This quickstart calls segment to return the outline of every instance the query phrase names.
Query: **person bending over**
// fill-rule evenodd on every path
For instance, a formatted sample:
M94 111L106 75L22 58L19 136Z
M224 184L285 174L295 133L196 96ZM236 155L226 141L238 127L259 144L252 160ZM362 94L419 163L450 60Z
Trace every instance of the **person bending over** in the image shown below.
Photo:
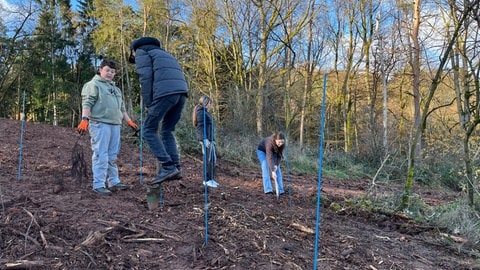
M257 150L257 154L261 167L263 184L264 194L273 194L272 185L271 179L273 180L276 187L277 196L283 194L284 190L281 170L280 167L280 162L283 158L283 152L285 145L285 135L281 132L276 132L268 137L263 138L258 145Z

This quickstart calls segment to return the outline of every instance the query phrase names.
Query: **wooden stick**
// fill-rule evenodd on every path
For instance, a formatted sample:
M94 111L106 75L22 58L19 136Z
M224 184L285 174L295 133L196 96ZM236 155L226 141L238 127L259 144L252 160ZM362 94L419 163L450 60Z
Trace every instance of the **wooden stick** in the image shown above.
M123 242L161 242L165 241L165 239L159 238L136 238L134 239L122 239Z
M35 267L44 266L45 265L43 261L32 261L24 260L20 260L15 262L5 264L5 269L32 269L30 268Z
M306 233L313 234L314 234L314 230L305 226L301 225L297 223L293 223L291 224L290 225L290 226L296 229Z

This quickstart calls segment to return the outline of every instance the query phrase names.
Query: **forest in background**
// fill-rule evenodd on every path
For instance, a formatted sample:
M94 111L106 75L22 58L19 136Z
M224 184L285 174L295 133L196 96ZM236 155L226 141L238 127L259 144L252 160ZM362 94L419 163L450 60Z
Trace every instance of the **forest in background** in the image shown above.
M138 78L132 65L127 62L130 43L140 36L153 36L161 40L163 48L174 55L182 65L190 86L189 102L176 136L192 139L190 112L200 95L207 94L215 101L214 114L217 124L217 139L223 147L244 154L239 148L244 144L255 144L257 139L279 129L285 131L298 167L317 158L321 127L321 111L325 108L324 146L326 166L340 166L339 153L377 170L364 177L386 181L399 181L406 185L398 210L407 209L410 203L411 187L415 184L438 185L465 191L470 206L476 203L480 146L476 129L480 119L480 95L479 2L475 1L336 0L328 1L304 0L138 0L135 5L121 4L116 0L82 0L75 3L69 0L6 1L0 8L0 117L74 127L79 123L81 108L81 87L93 76L101 58L110 58L120 63L115 80L123 92L130 114L139 121L141 113ZM326 107L322 109L322 95L324 88L327 94Z

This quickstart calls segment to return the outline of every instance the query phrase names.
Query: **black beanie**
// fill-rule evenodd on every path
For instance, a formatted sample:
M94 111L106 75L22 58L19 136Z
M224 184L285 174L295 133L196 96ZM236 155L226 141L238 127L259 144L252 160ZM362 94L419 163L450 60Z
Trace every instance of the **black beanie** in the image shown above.
M129 62L133 64L134 62L135 64L135 58L133 55L133 51L134 51L138 48L145 45L153 45L159 47L160 47L160 43L159 40L153 37L142 37L140 38L135 40L131 43L130 47L130 51Z

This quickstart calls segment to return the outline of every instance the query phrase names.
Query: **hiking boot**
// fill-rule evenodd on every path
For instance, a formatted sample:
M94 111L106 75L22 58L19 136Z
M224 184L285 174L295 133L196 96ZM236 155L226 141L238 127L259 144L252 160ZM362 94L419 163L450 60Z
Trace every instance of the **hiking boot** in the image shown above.
M219 183L212 179L205 182L204 180L203 184L208 186L209 187L215 188L219 186Z
M175 166L176 165L171 165L169 166L165 166L161 168L159 174L153 179L152 184L159 184L165 181L172 180L176 180L180 172Z
M128 186L125 184L121 182L118 183L110 187L112 189L120 190L124 190L128 189Z
M104 196L109 196L113 193L111 191L106 188L102 187L100 188L94 189L93 191L98 194Z

